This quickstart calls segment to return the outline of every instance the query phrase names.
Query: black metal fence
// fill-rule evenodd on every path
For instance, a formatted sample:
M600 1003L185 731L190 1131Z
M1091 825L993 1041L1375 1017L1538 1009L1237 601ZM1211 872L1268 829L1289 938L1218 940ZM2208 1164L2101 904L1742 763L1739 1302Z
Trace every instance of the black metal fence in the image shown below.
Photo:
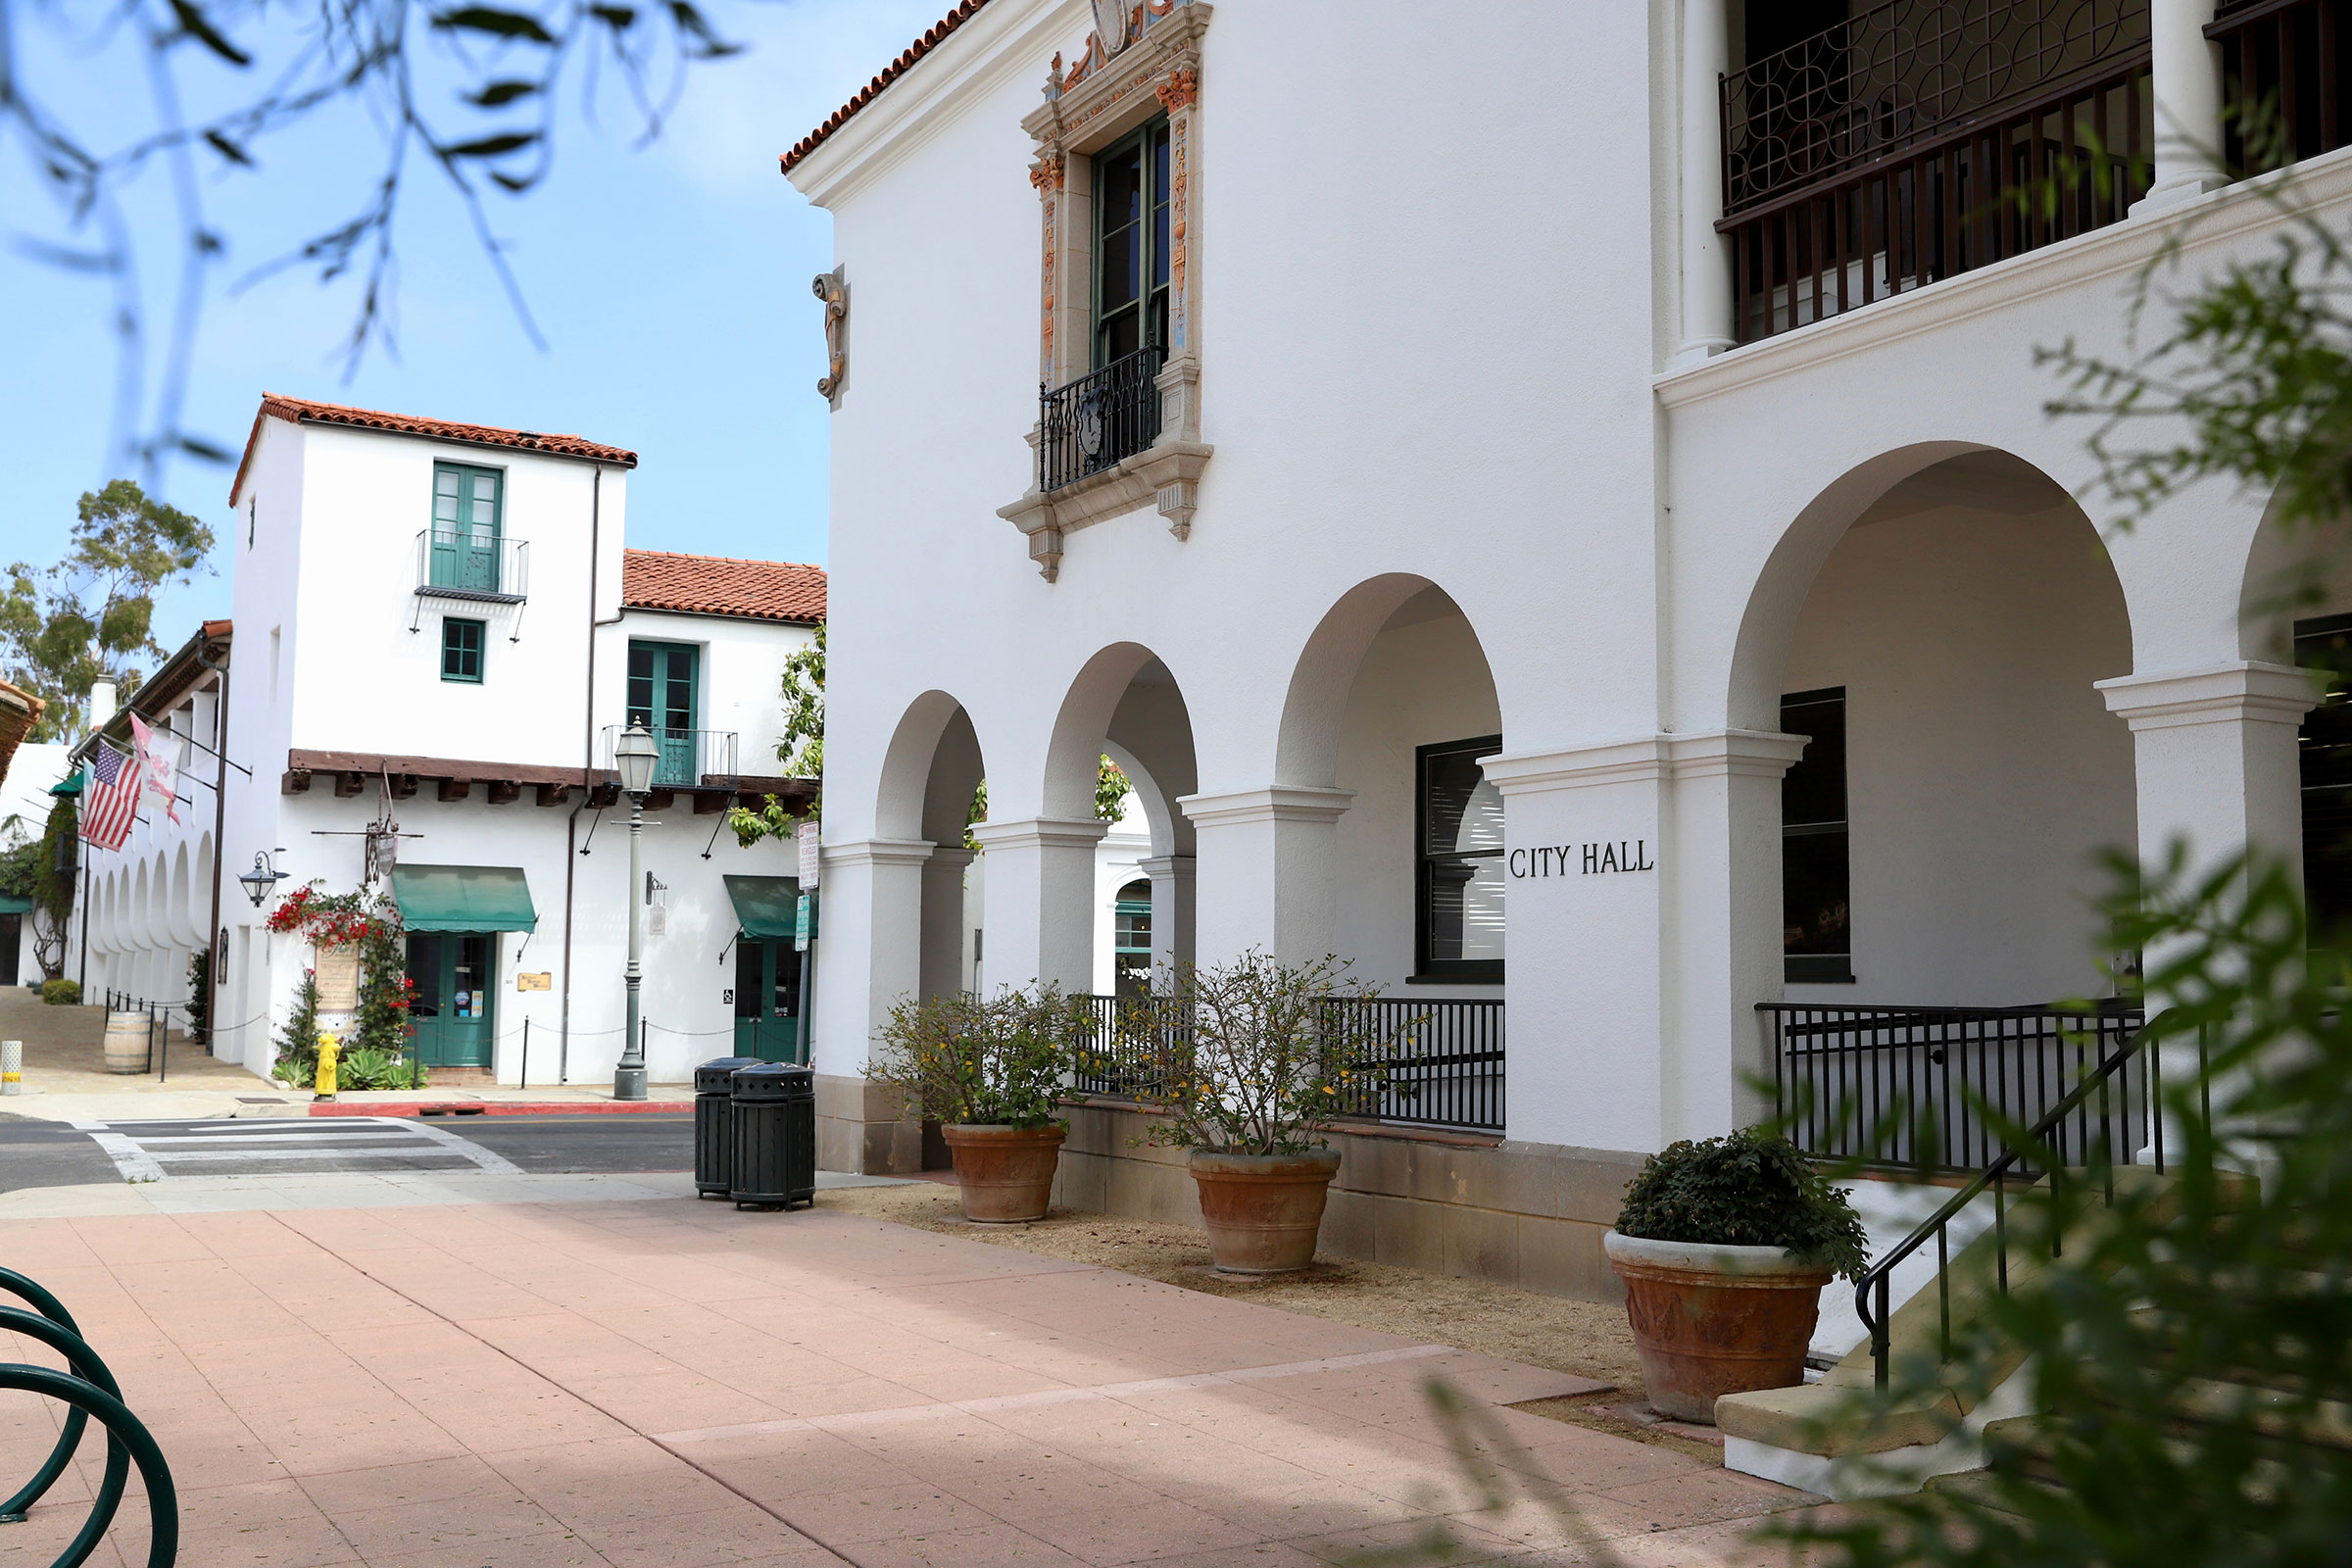
M1335 999L1325 1004L1327 1037L1345 1048L1360 1083L1338 1107L1334 1118L1497 1134L1504 1128L1504 1017L1501 999ZM1179 998L1123 999L1101 995L1075 997L1085 1051L1073 1087L1082 1094L1147 1102L1163 1096L1190 1069L1192 1047L1190 1013Z
M2138 1005L2116 1003L2082 1011L2045 1006L2000 1007L1814 1005L1783 1003L1758 1005L1770 1026L1778 1108L1793 1142L1818 1158L1855 1158L1872 1165L1934 1174L1981 1170L2003 1152L2008 1131L2039 1121L2128 1044L2144 1022ZM2040 1146L2067 1164L2082 1165L2102 1142L2115 1158L2129 1162L2153 1135L2145 1062L2134 1060L2115 1072L2054 1126Z
M1041 421L1038 454L1040 491L1050 492L1111 466L1153 444L1160 430L1160 393L1155 380L1165 359L1165 349L1153 344L1056 388L1041 388Z
M2352 142L2352 120L2339 105L2339 85L2352 71L2352 21L2345 0L2226 0L2204 33L2221 48L2225 101L2234 109L2225 125L2223 160L2234 170L2256 172L2326 153Z

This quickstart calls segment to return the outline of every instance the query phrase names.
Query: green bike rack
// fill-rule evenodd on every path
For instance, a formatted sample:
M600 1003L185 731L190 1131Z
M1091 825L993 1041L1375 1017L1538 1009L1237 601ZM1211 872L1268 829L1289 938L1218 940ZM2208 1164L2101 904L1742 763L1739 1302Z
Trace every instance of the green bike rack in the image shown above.
M72 1372L22 1363L0 1363L0 1388L33 1392L59 1400L70 1407L57 1444L33 1479L0 1506L0 1522L20 1522L62 1474L93 1415L108 1431L108 1460L103 1480L84 1524L51 1568L80 1568L110 1528L122 1496L130 1463L137 1463L147 1493L152 1534L146 1568L172 1568L176 1561L178 1519L175 1489L163 1452L145 1427L121 1400L119 1386L101 1358L84 1342L68 1311L51 1293L18 1272L0 1267L0 1287L42 1309L38 1313L0 1306L0 1328L33 1339L67 1356Z

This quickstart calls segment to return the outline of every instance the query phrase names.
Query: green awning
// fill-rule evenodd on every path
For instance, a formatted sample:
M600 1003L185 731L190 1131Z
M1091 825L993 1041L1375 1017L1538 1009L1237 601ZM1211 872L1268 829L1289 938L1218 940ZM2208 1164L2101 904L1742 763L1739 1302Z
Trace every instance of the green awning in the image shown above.
M755 939L790 939L796 935L799 885L795 878L740 875L725 875L723 879L739 919L742 934Z
M28 913L34 908L34 903L30 897L0 892L0 915Z
M84 777L82 769L78 769L58 784L51 787L47 793L53 797L78 797L82 794Z
M394 866L392 877L394 895L406 927L412 931L487 932L535 930L536 914L523 870L514 867L404 864Z

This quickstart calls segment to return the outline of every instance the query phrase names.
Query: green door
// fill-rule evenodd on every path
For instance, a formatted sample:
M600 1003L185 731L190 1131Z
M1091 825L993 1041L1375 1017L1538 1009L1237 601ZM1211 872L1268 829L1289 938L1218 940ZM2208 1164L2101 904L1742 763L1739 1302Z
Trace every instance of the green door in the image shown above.
M629 646L625 722L645 726L661 748L654 782L657 787L692 786L700 782L696 762L696 673L699 649L691 645L632 641Z
M450 932L412 932L407 937L408 976L414 988L411 1014L420 1058L426 1067L491 1067L497 938L495 933Z
M500 593L500 553L503 475L498 470L443 464L436 466L431 549L430 583L435 586L486 593Z
M790 941L779 939L760 940L747 937L738 939L734 995L735 1054L769 1061L797 1061L801 956Z

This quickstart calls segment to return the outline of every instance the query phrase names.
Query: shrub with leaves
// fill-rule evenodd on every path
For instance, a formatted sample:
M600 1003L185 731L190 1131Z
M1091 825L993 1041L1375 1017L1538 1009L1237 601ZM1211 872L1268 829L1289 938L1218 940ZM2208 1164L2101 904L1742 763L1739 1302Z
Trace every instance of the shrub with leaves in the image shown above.
M1348 963L1332 956L1306 964L1288 964L1254 950L1224 965L1177 965L1173 1002L1147 998L1135 1004L1132 1033L1154 1029L1165 1042L1160 1094L1149 1104L1151 1141L1164 1146L1233 1154L1293 1154L1327 1147L1324 1127L1335 1115L1360 1110L1385 1074L1386 1049L1375 1009L1359 1004L1377 1001L1378 989L1349 976Z
M1763 1129L1748 1128L1724 1137L1677 1143L1649 1157L1630 1188L1614 1228L1628 1237L1692 1244L1775 1247L1829 1264L1847 1279L1857 1279L1867 1267L1863 1225L1845 1195L1823 1175L1787 1137Z
M2106 1185L2106 1170L2060 1171L2011 1217L2025 1244L2057 1230L2066 1243L2047 1266L1956 1323L1953 1364L1896 1361L1889 1394L1912 1399L1949 1383L1982 1395L2025 1354L2041 1419L1988 1434L1989 1470L1976 1488L1905 1496L1783 1529L1788 1538L1830 1549L1826 1563L2017 1568L2343 1564L2352 1533L2352 1017L2344 1009L2345 955L2310 949L2302 901L2287 865L2238 862L2191 878L2178 856L2143 888L2119 859L2110 950L2147 955L2148 1051L2163 1054L2167 1174Z
M318 1037L319 1033L320 996L314 971L306 968L290 1012L277 1039L277 1054L271 1069L274 1078L297 1087L306 1087L315 1081L318 1059Z
M46 1004L61 1005L77 1005L81 999L81 989L78 982L71 979L58 978L44 981L40 988L41 1001Z
M1055 987L1048 986L1032 991L1006 987L991 999L962 993L921 999L902 998L877 1035L877 1049L864 1071L869 1078L905 1094L909 1107L945 1124L1003 1125L1034 1129L1054 1123L1072 1062L1072 1009Z

